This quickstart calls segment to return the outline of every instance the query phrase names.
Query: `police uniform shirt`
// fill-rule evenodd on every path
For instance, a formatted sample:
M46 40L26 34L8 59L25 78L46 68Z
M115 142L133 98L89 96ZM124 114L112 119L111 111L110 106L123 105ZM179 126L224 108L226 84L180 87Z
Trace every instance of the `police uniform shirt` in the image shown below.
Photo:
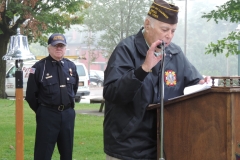
M48 105L61 105L59 80L58 75L57 65L57 61L55 60L49 55L49 56L35 63L31 69L30 72L27 84L26 96L26 100L29 104L31 108L35 111L37 110L38 105L42 103ZM77 73L75 64L69 60L65 58L64 58L60 61L62 62L62 66L65 78L66 78L66 85L69 98L71 103L74 103L74 98L78 88L78 82L79 78Z

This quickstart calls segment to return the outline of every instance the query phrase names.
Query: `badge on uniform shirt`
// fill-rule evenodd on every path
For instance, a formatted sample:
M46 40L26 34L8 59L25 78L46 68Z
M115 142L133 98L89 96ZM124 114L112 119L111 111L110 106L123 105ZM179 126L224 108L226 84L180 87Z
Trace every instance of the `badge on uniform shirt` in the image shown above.
M72 70L73 69L69 68L69 73L72 77Z
M176 75L176 73L172 70L168 70L166 71L165 72L165 82L167 86L175 86L177 82Z
M52 74L51 76L49 73L47 73L45 78L47 79L52 78Z
M30 68L30 69L29 73L34 74L35 74L35 72L36 68Z

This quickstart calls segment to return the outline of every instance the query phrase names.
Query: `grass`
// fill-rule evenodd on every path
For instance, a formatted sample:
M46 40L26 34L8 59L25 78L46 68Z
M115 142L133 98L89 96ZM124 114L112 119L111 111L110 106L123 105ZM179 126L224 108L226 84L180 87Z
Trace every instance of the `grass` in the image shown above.
M105 154L103 151L103 116L96 116L90 115L76 114L75 125L75 130L73 156L73 160L105 160ZM14 100L10 100L0 99L0 152L0 160L12 160L16 159L15 154L16 156L15 145L16 141L15 136L15 111L16 105ZM36 125L35 120L35 114L29 107L26 101L24 101L24 160L33 160L33 156L35 136L35 129ZM75 110L86 109L93 109L98 110L100 105L101 104L76 104ZM56 146L51 160L59 160L59 154Z

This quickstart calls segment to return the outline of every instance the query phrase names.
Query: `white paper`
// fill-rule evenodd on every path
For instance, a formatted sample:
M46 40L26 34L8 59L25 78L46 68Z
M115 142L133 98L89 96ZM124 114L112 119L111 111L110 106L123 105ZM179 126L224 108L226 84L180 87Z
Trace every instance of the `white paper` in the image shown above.
M196 92L198 92L202 90L206 90L205 89L211 88L212 84L212 80L211 82L202 84L199 84L191 86L185 87L184 91L184 95L189 94ZM214 86L217 86L218 84L218 79L215 79L214 82Z

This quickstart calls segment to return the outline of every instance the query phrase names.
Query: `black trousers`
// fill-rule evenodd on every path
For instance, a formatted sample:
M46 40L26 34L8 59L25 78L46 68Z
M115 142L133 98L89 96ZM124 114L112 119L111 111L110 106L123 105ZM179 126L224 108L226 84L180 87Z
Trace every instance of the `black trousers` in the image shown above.
M39 106L39 107L36 113L36 125L37 123L36 130L35 144L34 155L34 160L51 160L51 159L54 149L56 143L60 154L60 160L72 160L73 144L74 133L75 111L72 107L63 111L59 111L55 108L52 108L44 106Z

